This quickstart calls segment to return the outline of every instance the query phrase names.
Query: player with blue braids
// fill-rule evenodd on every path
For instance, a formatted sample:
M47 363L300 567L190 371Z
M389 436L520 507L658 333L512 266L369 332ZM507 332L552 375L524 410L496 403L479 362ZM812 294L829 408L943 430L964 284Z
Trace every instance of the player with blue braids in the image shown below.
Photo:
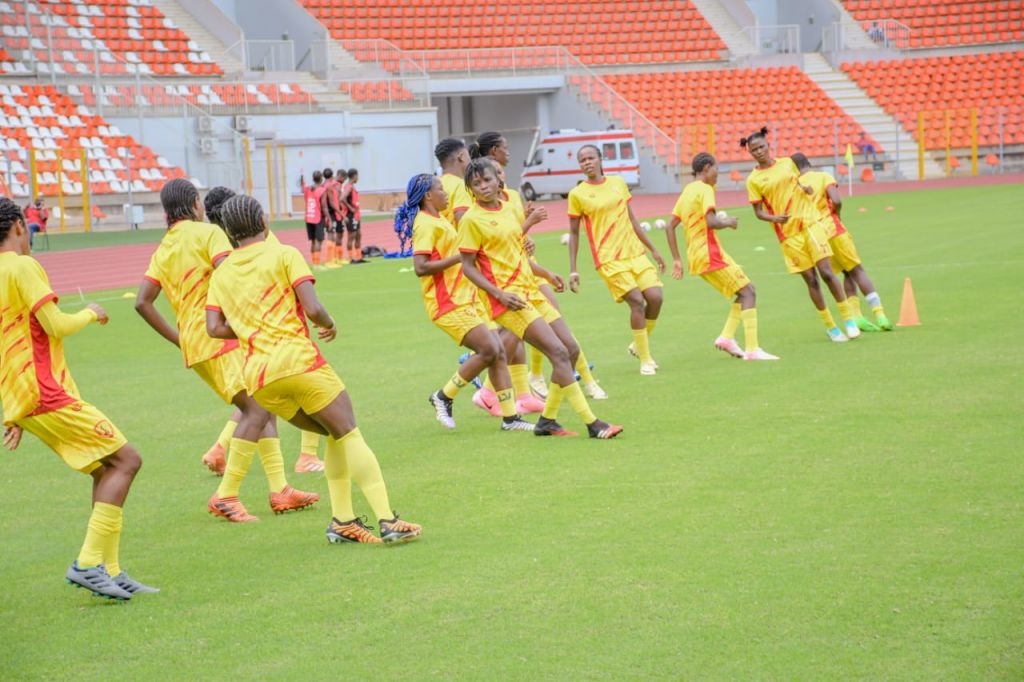
M453 404L455 395L486 368L498 395L503 417L501 427L503 431L533 431L534 425L516 414L515 399L504 349L496 332L492 331L476 306L476 288L463 276L456 229L443 214L448 205L448 198L440 179L430 175L422 174L413 177L407 185L407 198L396 214L395 229L400 237L411 233L413 248L413 265L415 273L420 279L426 311L432 322L455 341L473 352L444 385L429 396L428 401L434 407L437 419L445 428L454 429Z
M420 204L430 190L434 180L434 176L429 174L420 174L410 178L406 191L407 200L397 210L394 223L394 229L398 237L400 245L400 257L408 257L412 255L411 241L412 243L414 221L420 209Z

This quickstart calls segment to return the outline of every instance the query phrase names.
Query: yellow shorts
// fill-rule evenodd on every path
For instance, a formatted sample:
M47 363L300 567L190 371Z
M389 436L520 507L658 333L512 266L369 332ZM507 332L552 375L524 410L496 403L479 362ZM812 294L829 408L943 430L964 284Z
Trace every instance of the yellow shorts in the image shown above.
M466 334L478 326L488 324L488 319L480 315L476 305L464 305L448 312L434 320L433 323L452 338L457 344L461 344Z
M833 271L837 273L844 272L852 270L861 263L854 241L849 232L844 232L829 241L833 254L830 261Z
M475 302L475 309L478 316L484 320L490 330L495 331L499 330L499 324L492 319L490 310L486 302L483 300L486 294L480 292Z
M561 318L561 314L538 289L528 294L526 307L517 311L508 310L494 319L498 324L514 334L519 338L523 339L528 326L538 319L542 319L549 324Z
M70 468L87 474L100 466L99 460L114 453L128 442L123 435L102 412L89 403L78 402L71 405L46 413L21 419L16 424L37 437L58 454Z
M329 365L324 365L315 370L275 380L255 392L252 397L265 409L274 414L288 420L294 417L300 409L307 414L311 415L325 409L345 388L341 380Z
M736 294L740 290L751 283L741 267L737 264L733 263L725 267L714 271L702 274L701 277L712 286L727 299L732 299Z
M243 375L243 359L241 350L235 349L214 358L192 365L191 369L229 405L237 394L246 390Z
M823 259L831 257L832 253L825 231L819 222L786 239L780 245L787 268L788 273L795 274L814 268L816 263Z
M621 302L626 294L633 289L644 291L650 288L662 286L657 271L645 254L631 259L611 261L601 266L598 271L616 302Z

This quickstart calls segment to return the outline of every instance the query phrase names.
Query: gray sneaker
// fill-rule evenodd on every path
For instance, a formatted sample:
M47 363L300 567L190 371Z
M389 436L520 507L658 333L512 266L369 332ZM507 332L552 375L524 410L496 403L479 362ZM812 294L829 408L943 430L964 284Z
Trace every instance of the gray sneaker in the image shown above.
M501 431L524 431L533 432L535 425L532 423L527 421L520 416L518 415L513 417L503 418L501 425Z
M119 587L107 573L103 565L86 568L79 568L76 559L66 572L66 581L73 586L86 588L96 596L102 596L109 599L126 600L131 599L131 593Z
M114 583L119 587L132 595L140 593L156 593L161 592L159 588L146 585L132 578L123 570L118 575L113 578Z

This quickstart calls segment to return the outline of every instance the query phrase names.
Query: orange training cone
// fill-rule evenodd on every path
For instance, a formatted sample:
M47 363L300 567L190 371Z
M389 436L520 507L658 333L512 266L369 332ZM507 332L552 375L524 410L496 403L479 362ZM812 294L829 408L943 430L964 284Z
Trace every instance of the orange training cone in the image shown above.
M905 280L899 318L897 324L898 327L915 326L919 326L921 323L918 315L915 298L910 278L908 276Z

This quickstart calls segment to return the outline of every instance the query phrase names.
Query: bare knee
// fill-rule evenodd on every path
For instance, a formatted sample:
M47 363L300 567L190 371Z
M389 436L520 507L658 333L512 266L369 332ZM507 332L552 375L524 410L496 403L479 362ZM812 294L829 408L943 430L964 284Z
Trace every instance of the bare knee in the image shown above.
M564 344L559 343L551 348L550 347L548 354L549 358L553 364L560 363L570 364L570 355L568 350ZM578 352L578 346L577 348L577 354Z
M138 452L130 445L126 444L109 459L107 465L123 473L133 476L141 469L142 463L142 459Z
M663 293L661 287L652 287L643 292L643 296L646 301L647 306L650 308L660 308L663 301Z
M494 364L494 362L500 359L504 359L504 350L499 342L492 339L482 346L480 353L481 357L488 366Z

